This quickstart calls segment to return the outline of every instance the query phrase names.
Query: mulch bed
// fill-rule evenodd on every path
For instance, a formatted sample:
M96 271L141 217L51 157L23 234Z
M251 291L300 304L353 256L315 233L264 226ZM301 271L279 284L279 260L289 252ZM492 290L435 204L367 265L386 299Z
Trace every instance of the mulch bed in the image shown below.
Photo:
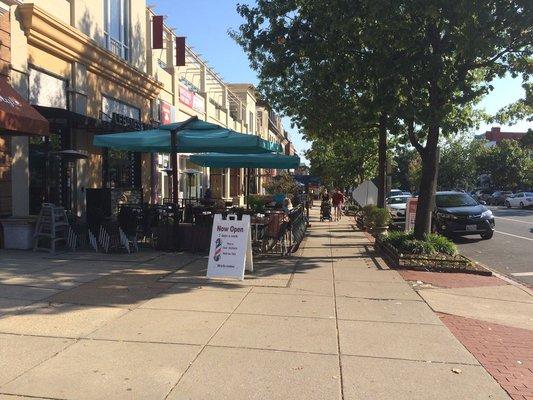
M461 255L453 256L441 253L434 256L412 255L405 255L401 254L392 246L384 244L378 239L374 239L374 246L375 250L380 252L391 269L404 269L420 271L445 272L456 273L467 273L487 276L491 276L493 273L480 265Z

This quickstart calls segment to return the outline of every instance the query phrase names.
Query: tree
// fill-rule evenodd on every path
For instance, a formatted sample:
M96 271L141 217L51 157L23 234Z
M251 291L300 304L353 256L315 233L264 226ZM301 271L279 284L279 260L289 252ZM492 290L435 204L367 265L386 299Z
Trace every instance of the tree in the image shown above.
M351 187L375 176L378 161L377 156L377 142L375 138L364 140L358 139L352 135L344 135L331 138L319 138L313 141L311 148L306 153L306 158L310 161L311 167L311 174L320 176L326 186Z
M260 80L259 89L274 107L290 117L312 139L326 137L330 138L350 132L355 137L364 141L370 137L379 137L379 203L384 205L385 195L387 131L392 128L394 120L390 115L394 104L395 79L387 74L389 66L385 60L364 49L363 36L357 26L365 22L358 6L365 4L356 0L302 1L288 0L261 0L256 6L238 5L238 12L246 19L239 31L230 33L249 55L252 67L258 71Z
M530 156L529 149L521 147L519 142L514 140L504 140L497 145L493 147L489 153L488 160L490 168L489 172L493 183L496 187L502 188L506 188L514 190L519 189L529 189L532 182L530 180L533 170L533 161Z
M485 142L480 140L473 140L461 136L447 144L441 149L440 156L438 179L438 189L443 190L463 189L467 190L475 186L476 180L479 175L486 172L481 172L478 163L481 163L481 158L490 150L485 147Z
M380 151L387 131L406 137L420 155L422 166L419 201L415 226L415 237L420 240L430 229L430 219L436 187L438 146L441 136L463 131L475 123L474 103L491 90L490 81L509 72L513 74L526 71L532 46L532 9L527 0L367 0L258 0L256 6L240 5L238 9L245 21L236 37L248 54L254 68L259 71L260 87L277 106L318 136L328 136L331 132L350 131L360 134L371 133L377 128L380 133Z

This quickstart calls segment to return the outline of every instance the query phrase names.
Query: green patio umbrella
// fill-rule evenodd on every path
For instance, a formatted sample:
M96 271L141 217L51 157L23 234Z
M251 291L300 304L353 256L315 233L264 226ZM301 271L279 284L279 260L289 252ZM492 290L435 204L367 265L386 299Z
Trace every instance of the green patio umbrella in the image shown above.
M93 140L93 145L100 147L105 147L135 152L160 153L170 153L171 157L173 202L177 202L178 196L177 153L203 153L207 152L230 153L241 153L245 154L277 152L282 150L280 145L260 138L254 135L244 134L193 117L185 121L164 125L152 130L96 135Z
M162 153L172 153L172 131L177 133L176 152L181 153L205 153L209 152L226 153L236 153L247 154L276 152L281 151L281 145L271 142L254 135L240 133L211 123L195 119L183 122L163 125L156 129L150 130L98 135L93 138L93 145L100 147L107 147L122 150L137 152Z
M300 158L297 156L292 156L272 153L260 154L235 154L213 153L209 153L207 154L196 154L191 156L190 160L196 164L206 167L221 168L258 168L281 169L289 169L298 168L300 164Z
M246 168L246 198L247 208L249 208L249 188L250 168L288 169L298 168L300 164L300 158L297 156L292 156L281 154L272 153L262 154L234 154L210 153L208 154L198 154L190 156L190 160L196 164L206 167L221 168Z

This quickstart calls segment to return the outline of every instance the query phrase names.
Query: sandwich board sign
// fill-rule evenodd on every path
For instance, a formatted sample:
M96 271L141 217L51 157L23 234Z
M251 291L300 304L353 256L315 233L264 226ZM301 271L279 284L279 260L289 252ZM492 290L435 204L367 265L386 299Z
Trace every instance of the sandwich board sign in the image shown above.
M208 265L207 278L233 278L243 280L245 270L253 271L250 219L250 215L243 215L240 221L236 215L229 215L225 218L220 214L216 214L214 218L211 239Z

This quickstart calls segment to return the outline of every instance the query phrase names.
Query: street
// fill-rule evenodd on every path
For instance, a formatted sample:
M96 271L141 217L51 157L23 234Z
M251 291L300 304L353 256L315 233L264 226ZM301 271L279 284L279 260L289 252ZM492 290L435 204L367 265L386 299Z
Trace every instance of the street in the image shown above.
M533 286L533 210L511 209L500 207L490 207L495 216L496 230L494 237L489 240L482 240L476 236L460 238L455 241L462 254L518 281Z

